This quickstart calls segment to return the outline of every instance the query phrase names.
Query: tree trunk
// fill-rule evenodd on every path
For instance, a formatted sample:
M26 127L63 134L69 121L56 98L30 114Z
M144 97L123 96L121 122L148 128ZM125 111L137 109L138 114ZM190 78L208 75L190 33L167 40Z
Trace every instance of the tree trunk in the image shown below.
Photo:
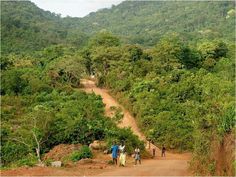
M39 162L41 163L40 148L39 145L37 149L36 147L36 151L37 157Z
M35 148L37 157L39 162L41 163L40 150L40 144L39 140L38 140L36 135L35 132L32 131L34 137L37 144L37 148Z

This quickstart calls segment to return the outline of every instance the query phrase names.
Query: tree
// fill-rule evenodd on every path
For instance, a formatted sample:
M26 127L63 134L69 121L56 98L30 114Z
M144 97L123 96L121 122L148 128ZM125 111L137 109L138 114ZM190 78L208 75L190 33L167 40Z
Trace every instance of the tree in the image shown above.
M13 64L13 62L9 56L1 56L1 59L0 64L1 70L5 70L10 68L8 67L11 67Z
M15 125L14 130L11 135L10 140L23 144L29 151L34 150L37 156L39 162L41 162L41 150L42 144L46 142L50 136L50 132L48 131L53 119L53 114L45 107L41 105L36 105L38 106L35 106L32 112L25 116L22 120L19 125Z
M104 31L99 33L98 33L89 40L89 46L94 47L102 46L106 47L119 46L120 44L120 42L119 38L115 36L111 33Z
M125 46L125 47L128 52L130 56L127 57L129 58L131 62L134 62L140 60L143 54L143 51L141 47L136 45L129 45Z
M122 54L122 52L119 47L108 47L100 46L102 47L97 47L93 49L91 53L92 65L92 69L98 79L99 80L100 80L99 84L104 84L102 80L102 78L108 74L108 72L112 67L112 65L116 65L116 63L120 61Z
M86 72L85 61L79 56L64 56L62 57L57 59L49 64L48 65L46 69L46 71L48 75L51 79L51 83L55 86L55 85L57 82L62 83L68 83L72 85L73 86L78 86L80 82L80 78L85 75L86 75L87 71Z
M187 46L184 46L180 54L180 55L179 59L182 64L188 69L194 68L198 68L200 66L201 62L201 57L199 53L193 49L191 49Z
M85 66L87 71L89 75L94 75L93 71L92 70L91 51L90 52L89 48L84 48L81 52L80 54L84 60Z
M206 41L202 43L198 46L198 50L199 50L201 54L203 59L211 58L217 61L222 57L226 57L226 55L228 51L227 45L224 42L215 40L216 41L210 42L212 41Z
M152 52L153 62L153 63L155 67L165 71L169 71L173 69L181 68L181 64L179 61L180 58L183 50L183 48L185 45L182 38L178 35L178 34L174 33L168 36L167 35L162 38L160 42L156 45Z
M17 95L21 93L27 85L26 81L21 77L22 75L22 71L17 69L12 69L10 70L4 71L1 76L2 77L1 84L1 93L2 95L7 94L13 94Z

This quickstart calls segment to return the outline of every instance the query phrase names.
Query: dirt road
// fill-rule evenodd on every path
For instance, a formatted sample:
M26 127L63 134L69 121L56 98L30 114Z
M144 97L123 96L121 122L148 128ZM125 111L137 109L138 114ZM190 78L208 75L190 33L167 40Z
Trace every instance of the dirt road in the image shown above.
M134 134L138 135L140 139L145 141L146 140L145 137L140 131L136 124L135 120L130 114L130 113L123 108L108 92L106 89L103 89L96 87L95 83L93 81L89 80L82 79L80 83L84 86L83 90L89 93L93 92L98 95L102 95L101 96L105 105L105 114L110 117L112 114L110 107L120 107L122 110L124 114L124 116L121 122L118 126L121 127L131 127L131 128L134 133Z
M169 176L173 175L177 176L190 175L188 168L188 162L191 158L191 154L187 153L183 154L175 154L166 152L166 158L160 158L160 157L155 160L147 160L140 166L135 166L135 169L131 168L119 168L110 172L103 173L100 175L112 175L110 176L119 175L140 175L151 176L156 175ZM134 134L138 135L141 140L147 142L145 136L141 132L138 127L133 116L122 106L109 94L108 90L104 89L98 88L93 81L84 79L80 81L84 87L83 90L89 93L93 92L96 94L101 96L105 105L105 112L107 116L111 116L112 114L110 107L114 106L121 108L124 114L123 120L121 122L118 126L121 127L130 127L134 133ZM156 152L160 155L160 150L155 145L151 144L150 151L152 148L156 148ZM148 142L146 148L148 151Z
M186 160L146 160L140 165L139 165L131 167L121 167L114 169L111 171L105 172L98 175L100 176L188 176L192 175L187 171L187 168L188 164Z
M110 158L109 154L105 159L100 157L98 158L99 162L97 164L79 165L68 167L55 168L51 167L25 167L7 170L0 170L0 176L94 176L145 176L189 176L193 175L188 171L188 162L191 158L191 154L175 154L167 152L166 157L160 157L160 151L158 148L156 152L158 158L150 160L143 160L141 165L133 166L133 158L129 157L127 160L127 164L126 167L121 167L109 165L105 162ZM134 134L138 135L140 139L146 141L145 137L140 131L136 124L135 120L128 111L123 108L114 98L112 98L108 91L105 89L98 88L93 81L87 80L81 80L84 87L83 90L87 92L93 92L96 94L101 95L103 101L106 105L105 110L107 116L111 116L112 112L110 108L111 106L120 107L124 113L124 117L122 121L119 125L119 127L131 127ZM151 145L151 149L156 146ZM148 146L145 147L148 148ZM103 162L100 161L103 160Z

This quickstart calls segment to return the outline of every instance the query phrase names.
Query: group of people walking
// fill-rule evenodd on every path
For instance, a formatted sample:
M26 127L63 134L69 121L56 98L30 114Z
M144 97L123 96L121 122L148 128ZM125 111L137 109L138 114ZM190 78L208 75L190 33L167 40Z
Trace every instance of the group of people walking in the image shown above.
M166 149L164 145L163 144L161 151L161 157L165 157L165 153ZM157 149L153 148L152 158L154 158L156 154L156 150Z
M115 141L114 143L113 141L113 144L111 148L113 163L113 164L117 165L118 163L118 155L119 157L119 165L121 166L125 166L126 162L126 151L125 147L124 142L120 143L122 144L118 146ZM134 151L135 166L137 163L138 160L140 165L141 163L140 149L137 146Z
M125 166L126 162L126 151L124 142L121 142L120 146L119 144L118 146L114 140L112 147L111 146L112 158L113 164L117 165L118 163L118 155L119 157L119 165L121 166ZM138 161L140 165L141 163L141 153L139 148L137 146L134 150L134 159L135 159L134 163L136 166ZM166 149L163 145L162 150L162 157L166 155L165 154ZM153 149L153 159L155 156L155 149Z

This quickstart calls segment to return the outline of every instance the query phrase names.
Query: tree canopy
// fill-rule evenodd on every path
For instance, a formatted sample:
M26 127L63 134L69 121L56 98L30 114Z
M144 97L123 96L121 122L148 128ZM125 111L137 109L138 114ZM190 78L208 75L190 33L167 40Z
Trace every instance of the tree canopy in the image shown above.
M125 1L118 5L92 13L83 18L62 18L58 15L41 9L29 1L2 1L1 6L1 90L1 155L2 165L7 166L14 164L21 165L36 160L41 160L41 156L57 145L63 143L80 143L86 146L94 140L105 140L109 147L111 140L126 141L128 154L132 152L134 147L138 146L144 149L144 144L128 129L117 128L116 124L121 118L120 111L111 119L107 119L104 114L105 107L100 96L85 93L76 89L80 86L80 79L93 75L98 86L108 88L111 94L133 114L142 132L159 148L164 144L168 150L189 151L193 153L191 167L196 174L207 175L233 175L234 158L228 159L229 163L219 166L220 161L218 157L221 150L226 148L232 157L235 155L230 145L226 147L227 137L235 135L235 16L235 1L196 1L192 2L180 1ZM77 157L79 152L75 152L73 157Z

